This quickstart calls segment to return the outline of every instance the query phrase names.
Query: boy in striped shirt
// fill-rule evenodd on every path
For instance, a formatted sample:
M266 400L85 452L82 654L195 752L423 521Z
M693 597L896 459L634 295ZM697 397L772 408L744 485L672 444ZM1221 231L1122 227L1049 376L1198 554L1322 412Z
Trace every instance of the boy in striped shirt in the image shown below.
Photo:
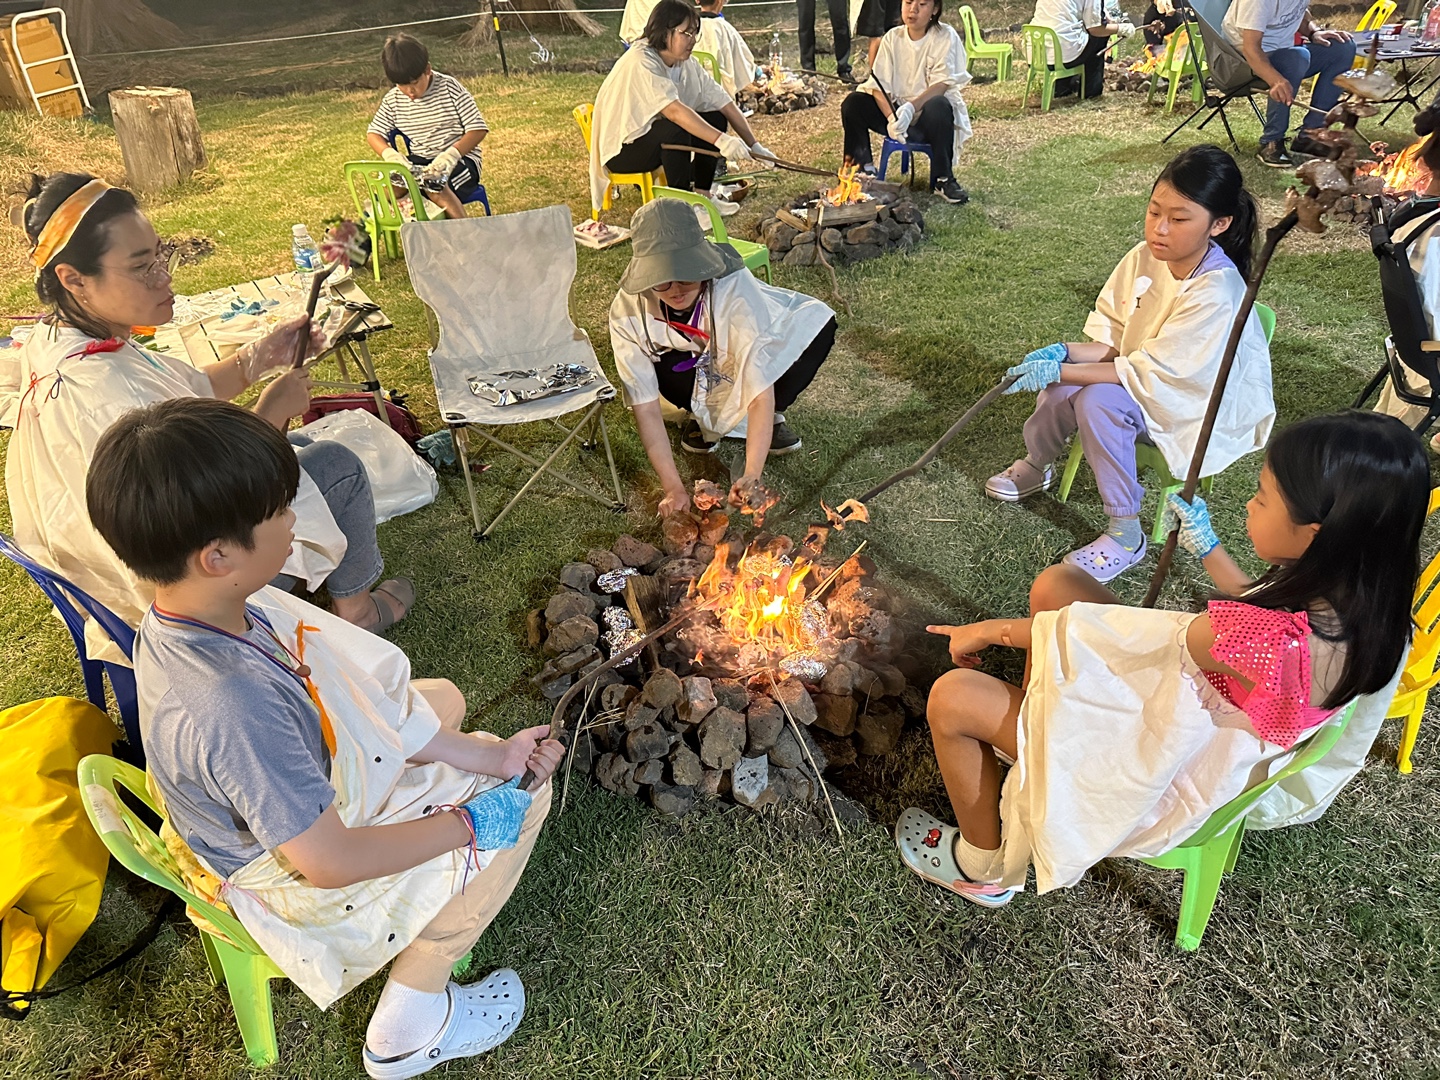
M411 166L419 177L448 181L439 191L425 190L425 197L438 206L448 218L465 218L463 200L479 186L481 163L479 145L489 130L472 96L457 79L431 69L427 48L413 36L401 33L388 38L381 51L382 68L393 87L384 96L367 130L367 143L384 160ZM394 131L403 136L409 155L400 152L388 141Z

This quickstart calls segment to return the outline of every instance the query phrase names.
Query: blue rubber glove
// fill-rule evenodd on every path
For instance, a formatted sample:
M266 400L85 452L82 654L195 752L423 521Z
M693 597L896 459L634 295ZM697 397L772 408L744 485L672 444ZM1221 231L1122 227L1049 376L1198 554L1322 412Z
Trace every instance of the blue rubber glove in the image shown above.
M1061 364L1068 360L1068 346L1063 343L1055 343L1030 352L1021 363L1007 369L1006 376L1020 376L1017 382L1005 390L1005 395L1020 392L1037 392L1059 381Z
M1167 533L1174 529L1178 519L1179 525L1179 543L1201 560L1218 547L1220 542L1211 524L1205 500L1197 495L1192 503L1186 503L1177 492L1172 492L1167 497L1164 515L1164 528Z
M530 793L519 789L518 777L501 786L485 790L461 806L469 815L475 832L476 846L483 850L496 850L512 848L518 841L525 815L531 805L532 797Z

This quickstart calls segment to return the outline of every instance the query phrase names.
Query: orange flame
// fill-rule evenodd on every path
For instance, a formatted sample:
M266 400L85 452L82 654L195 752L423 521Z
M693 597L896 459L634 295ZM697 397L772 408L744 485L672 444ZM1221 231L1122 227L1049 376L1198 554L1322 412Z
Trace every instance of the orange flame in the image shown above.
M733 570L730 566L731 545L723 542L694 586L692 595L714 611L722 629L740 646L758 646L750 652L756 657L777 658L811 646L814 641L802 618L807 590L805 583L813 564L803 555L790 560L751 545L740 557Z
M1387 194L1402 195L1427 189L1432 174L1420 156L1427 140L1420 140L1396 154L1387 155L1378 163L1364 163L1357 171L1364 175L1380 175L1384 181L1384 189Z
M838 171L838 182L836 186L825 193L824 198L830 205L839 206L865 201L868 197L863 191L857 177L859 170L858 164L850 166L842 166Z

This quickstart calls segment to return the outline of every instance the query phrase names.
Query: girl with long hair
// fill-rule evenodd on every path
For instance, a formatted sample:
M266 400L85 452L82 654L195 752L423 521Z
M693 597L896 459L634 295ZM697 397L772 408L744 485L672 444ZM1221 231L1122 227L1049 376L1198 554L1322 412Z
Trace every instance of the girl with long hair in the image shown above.
M1392 417L1354 410L1309 418L1285 429L1271 443L1245 523L1256 555L1271 568L1252 582L1218 543L1204 501L1170 497L1169 509L1179 517L1181 543L1203 562L1219 593L1201 613L1130 608L1083 571L1063 564L1046 569L1030 588L1031 617L928 628L947 637L956 667L933 684L926 715L958 830L913 807L902 814L895 834L905 863L916 873L986 907L1008 903L1034 863L1038 892L1073 884L1102 857L1160 855L1192 835L1212 812L1282 766L1300 740L1353 701L1356 708L1341 739L1324 759L1268 792L1251 812L1247 827L1267 828L1316 818L1361 766L1394 694L1410 636L1410 609L1430 488L1429 464L1419 438ZM976 653L998 644L1027 650L1026 683L1018 687L974 669ZM1001 786L1001 760L1016 763Z
M1055 343L1034 351L1006 373L1021 377L1007 392L1039 391L1036 409L1023 428L1027 455L986 482L987 495L1013 503L1050 487L1054 476L1053 462L1077 432L1110 522L1102 536L1065 556L1065 562L1084 569L1103 584L1143 559L1147 542L1138 518L1144 489L1138 480L1135 447L1142 440L1157 447L1174 476L1186 474L1230 330L1246 289L1258 209L1233 158L1218 146L1203 145L1184 150L1167 165L1153 185L1145 219L1145 239L1130 250L1112 273L1084 327L1088 342ZM1201 474L1214 476L1243 455L1263 448L1275 418L1267 337L1254 311L1248 318Z

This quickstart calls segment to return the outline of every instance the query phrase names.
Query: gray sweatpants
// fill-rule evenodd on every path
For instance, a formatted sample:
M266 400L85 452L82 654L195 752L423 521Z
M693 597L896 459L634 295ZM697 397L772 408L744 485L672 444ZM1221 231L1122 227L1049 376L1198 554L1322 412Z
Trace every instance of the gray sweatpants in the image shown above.
M1070 437L1078 431L1085 458L1092 469L1106 514L1112 517L1130 517L1139 515L1144 489L1138 480L1135 450L1136 441L1147 434L1146 422L1139 406L1123 386L1111 383L1096 383L1083 386L1055 384L1045 388L1038 396L1035 410L1024 425L1023 434L1029 458L1038 465L1056 461Z

